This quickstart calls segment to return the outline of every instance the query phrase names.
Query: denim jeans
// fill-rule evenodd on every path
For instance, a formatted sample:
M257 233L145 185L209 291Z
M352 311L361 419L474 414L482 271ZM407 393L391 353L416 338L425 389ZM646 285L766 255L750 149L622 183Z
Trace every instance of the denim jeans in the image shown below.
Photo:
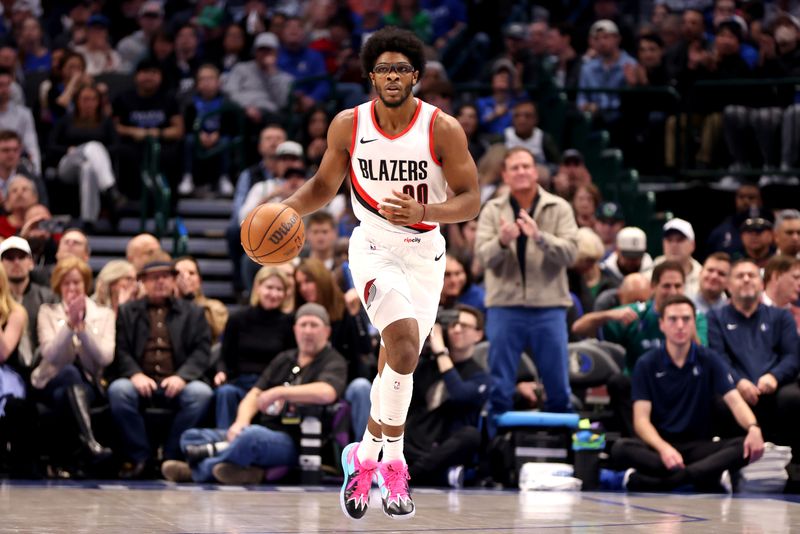
M195 482L209 482L214 481L212 470L215 465L224 462L232 463L243 467L256 466L264 468L283 465L294 466L298 460L298 454L297 447L290 435L284 432L277 431L258 425L250 425L244 429L234 441L225 449L215 456L207 458L192 466L192 477ZM181 435L180 442L181 449L185 451L186 445L199 445L226 441L226 429L208 429L192 428L187 430Z
M518 307L490 307L487 314L487 336L489 340L489 365L493 381L490 392L490 416L498 415L512 409L518 368L522 352L527 348L531 349L534 362L545 389L547 397L543 410L550 412L571 412L570 389L568 377L568 343L566 309L561 307L538 308Z
M149 400L141 398L129 378L120 378L113 381L109 387L108 394L112 415L123 439L125 450L130 459L138 463L150 457L151 450L142 411L147 405L174 409L175 415L164 448L164 454L167 459L180 458L179 439L184 430L197 426L205 414L212 399L213 391L208 385L200 381L190 381L176 397L169 399L164 394L164 390L159 388Z
M239 403L258 380L258 374L244 374L220 386L215 392L216 424L217 428L229 428L235 420Z
M361 377L353 380L348 386L345 392L344 398L350 405L352 432L356 440L360 440L367 426L371 406L370 393L373 382Z

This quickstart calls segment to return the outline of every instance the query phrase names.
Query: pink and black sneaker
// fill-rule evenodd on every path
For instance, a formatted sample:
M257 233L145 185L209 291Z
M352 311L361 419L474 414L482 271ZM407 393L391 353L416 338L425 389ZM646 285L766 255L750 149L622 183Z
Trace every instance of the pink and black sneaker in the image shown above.
M380 462L378 472L378 482L381 494L384 512L387 516L393 519L411 519L415 514L415 506L411 496L408 482L410 478L407 465L400 459L387 462Z
M340 503L343 513L353 519L360 519L364 516L368 509L372 480L379 467L378 463L371 460L359 461L356 453L360 444L356 442L346 446L342 452L342 464L344 475L344 481L340 493Z

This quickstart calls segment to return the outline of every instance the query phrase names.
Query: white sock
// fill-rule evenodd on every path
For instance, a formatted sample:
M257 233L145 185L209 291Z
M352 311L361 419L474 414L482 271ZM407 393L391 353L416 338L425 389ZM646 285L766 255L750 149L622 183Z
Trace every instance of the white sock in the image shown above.
M413 373L400 374L393 370L387 362L383 370L379 387L381 418L381 423L390 426L404 426L413 391ZM388 438L384 433L383 461L401 460L405 461L403 455L403 435Z
M366 460L372 460L377 462L380 453L383 446L383 441L382 436L375 437L367 428L359 445L357 451L357 457L360 463Z

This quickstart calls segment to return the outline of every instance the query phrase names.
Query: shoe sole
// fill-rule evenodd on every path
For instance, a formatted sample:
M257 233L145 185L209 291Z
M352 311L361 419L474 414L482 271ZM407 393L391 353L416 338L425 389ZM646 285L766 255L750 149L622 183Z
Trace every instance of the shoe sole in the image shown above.
M389 518L394 520L398 520L401 521L410 519L414 517L416 510L416 506L412 512L408 514L398 515L393 515L387 512L386 509L383 510L385 515Z
M348 477L345 475L343 483L340 491L339 500L341 509L345 516L350 519L354 521L360 521L364 516L360 518L356 518L351 516L347 510L345 500L345 494L346 488L348 481ZM346 448L342 451L341 462L342 460L343 471L346 471L347 467L347 455L349 452L349 447L344 447ZM366 516L366 510L365 513Z

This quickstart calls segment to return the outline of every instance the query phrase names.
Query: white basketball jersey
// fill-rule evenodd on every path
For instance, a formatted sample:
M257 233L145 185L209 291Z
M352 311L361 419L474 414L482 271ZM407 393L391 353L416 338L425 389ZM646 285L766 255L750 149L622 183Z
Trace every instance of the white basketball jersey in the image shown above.
M385 198L394 198L393 189L410 195L421 204L443 203L446 199L446 183L439 160L434 151L433 124L439 112L438 108L415 98L417 109L410 123L405 130L394 136L386 134L378 125L375 115L376 100L362 104L354 108L354 126L351 143L351 191L354 214L362 222L393 232L417 233L437 229L438 223L425 221L409 226L395 226L378 213L378 203Z

